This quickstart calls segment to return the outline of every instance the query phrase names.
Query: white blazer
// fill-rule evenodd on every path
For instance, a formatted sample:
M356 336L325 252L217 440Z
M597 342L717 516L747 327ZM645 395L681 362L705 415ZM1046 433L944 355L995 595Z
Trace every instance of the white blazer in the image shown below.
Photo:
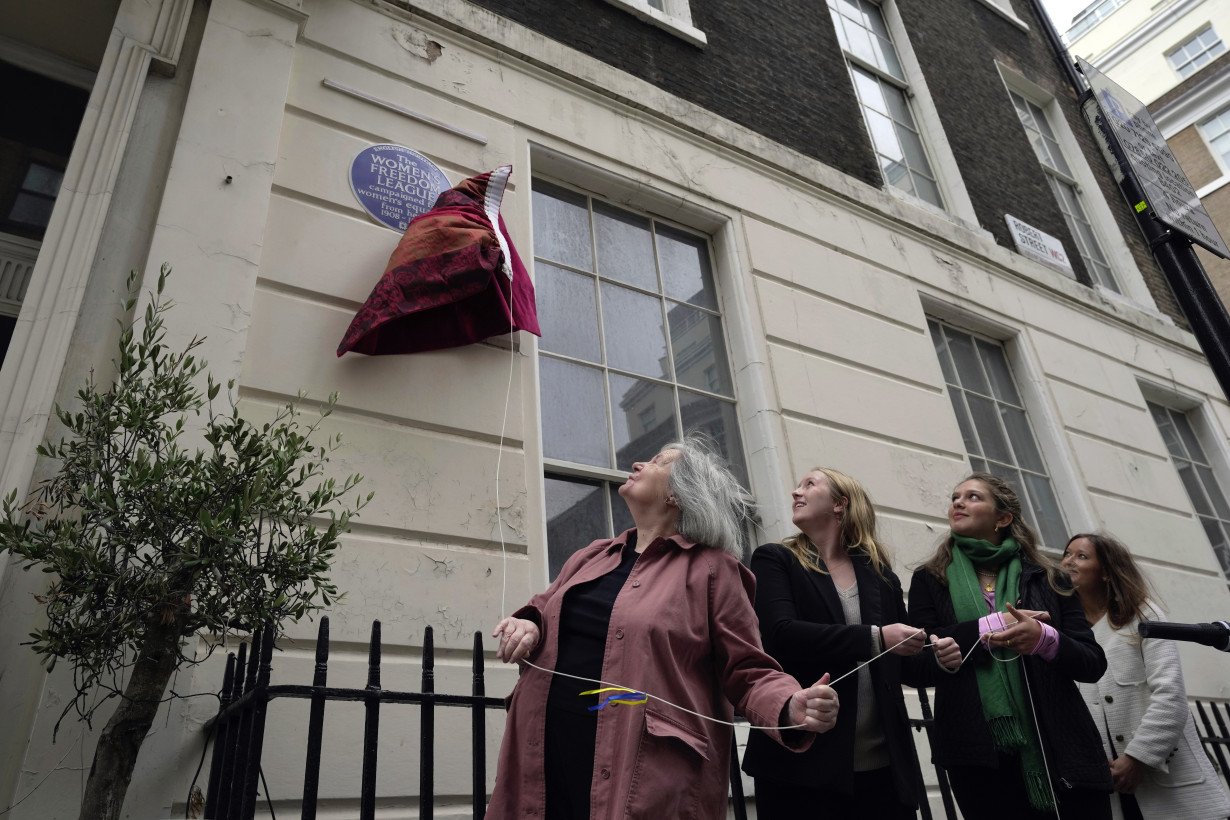
M1139 640L1136 620L1116 631L1105 616L1093 626L1094 635L1106 654L1109 669L1098 682L1077 684L1100 732L1108 758L1127 753L1149 768L1135 792L1144 818L1183 818L1187 820L1220 820L1230 815L1230 798L1214 771L1202 747L1187 703L1178 650L1173 641L1160 639ZM1122 818L1118 800L1112 800L1116 820Z

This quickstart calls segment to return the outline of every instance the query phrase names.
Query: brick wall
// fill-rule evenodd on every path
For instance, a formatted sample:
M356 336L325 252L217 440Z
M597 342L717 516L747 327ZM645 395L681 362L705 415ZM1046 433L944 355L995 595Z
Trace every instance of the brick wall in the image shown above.
M898 0L900 10L981 224L1005 247L1014 247L1003 217L1007 212L1060 239L1070 252L1074 268L1083 269L1073 240L1014 109L995 64L996 60L1053 94L1061 106L1159 308L1182 323L1182 315L1164 278L1152 257L1076 104L1077 98L1055 54L1044 38L1042 24L1027 1L1013 0L1014 12L1031 27L1028 33L975 0Z
M1172 152L1191 183L1197 189L1222 176L1221 169L1198 130L1196 125L1192 124L1169 139L1168 143Z
M480 5L716 113L877 187L882 182L824 0L778 0L769 4L739 0L692 0L693 25L704 32L709 44L701 49L602 0L473 0Z
M882 182L826 5L820 0L782 0L773 4L742 0L692 0L693 25L705 32L709 45L700 49L602 0L472 0L478 4L872 185ZM979 221L1003 246L1015 249L1003 218L1007 212L1062 240L1082 278L1084 273L1074 242L1013 109L995 64L997 59L1058 97L1160 310L1184 322L1168 285L1154 262L1076 106L1076 98L1027 0L1012 0L1017 15L1031 27L1026 32L976 0L896 0L971 197Z

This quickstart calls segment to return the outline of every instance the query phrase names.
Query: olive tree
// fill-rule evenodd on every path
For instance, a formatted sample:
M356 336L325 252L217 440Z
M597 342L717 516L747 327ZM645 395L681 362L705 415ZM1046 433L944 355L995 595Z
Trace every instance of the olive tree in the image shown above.
M36 567L49 575L49 584L37 600L45 608L46 621L27 641L49 669L59 660L71 666L76 694L55 725L74 712L87 723L104 702L115 705L99 737L80 812L82 820L118 819L140 748L177 669L204 659L230 636L273 623L276 630L336 601L339 591L326 575L351 517L372 498L357 495L358 474L338 481L325 475L326 463L341 441L336 435L316 444L312 436L333 405L334 395L309 422L294 402L279 409L268 422L256 425L243 417L195 354L200 337L175 350L166 345L165 318L172 305L163 293L170 269L165 266L141 316L122 322L114 380L100 386L92 375L76 395L73 410L55 408L64 436L37 449L58 468L19 502L15 491L5 499L0 517L0 549L13 553L27 570ZM129 276L124 316L133 315L138 293L135 272Z

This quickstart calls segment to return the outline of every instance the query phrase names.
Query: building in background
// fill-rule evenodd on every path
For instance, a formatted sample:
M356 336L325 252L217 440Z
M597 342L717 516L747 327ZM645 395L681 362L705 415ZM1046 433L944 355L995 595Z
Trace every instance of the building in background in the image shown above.
M1075 19L1064 37L1073 55L1083 57L1145 104L1222 236L1230 235L1230 48L1230 4L1213 0L1100 0L1089 5ZM1225 302L1230 305L1230 262L1197 247L1197 254Z
M383 621L386 686L416 681L422 626L430 624L446 657L498 621L505 574L509 609L546 585L570 551L627 525L615 491L632 461L687 430L703 428L718 440L761 503L760 542L789 534L788 488L816 463L847 470L868 485L903 575L944 533L948 491L970 469L990 469L1014 482L1052 552L1070 532L1106 529L1124 536L1143 560L1176 621L1205 621L1230 615L1230 409L1111 180L1033 6L1025 0L909 0L750 3L745 0L117 0L107 43L87 60L58 51L60 32L87 22L61 8L54 20L6 7L3 67L89 91L80 122L46 144L4 133L29 158L9 178L4 233L35 254L0 375L0 481L23 492L48 471L33 450L89 371L106 377L126 271L173 264L171 334L208 337L200 352L246 414L259 420L298 391L342 397L326 428L344 435L338 473L363 472L376 495L344 542L333 577L351 595L330 613L335 651L330 685L364 685L363 645L371 619ZM334 349L399 238L364 215L347 178L353 157L379 142L399 143L430 157L454 182L509 162L516 168L502 213L535 281L543 335L407 356L335 358ZM0 747L0 802L14 818L74 817L81 776L63 762L90 759L93 736L77 725L50 736L69 682L61 668L48 676L19 645L37 621L42 578L7 566L0 581L0 722L16 740ZM212 704L203 698L171 703L144 749L128 802L133 818L182 815ZM299 795L305 713L280 701L271 707L263 771L276 798ZM335 710L320 795L340 817L357 801L361 724ZM391 812L413 815L415 751L395 740L411 723L388 715L380 732L396 765L382 765L378 791ZM470 772L442 719L436 802L466 802ZM1230 697L1221 658L1182 648L1192 697ZM277 669L287 682L311 675L314 629L295 627ZM179 692L211 692L220 674L213 662L177 680ZM444 662L436 670L438 692L468 687L469 668ZM46 213L40 248L11 214ZM493 667L488 693L507 693L516 674ZM491 777L502 719L491 715Z

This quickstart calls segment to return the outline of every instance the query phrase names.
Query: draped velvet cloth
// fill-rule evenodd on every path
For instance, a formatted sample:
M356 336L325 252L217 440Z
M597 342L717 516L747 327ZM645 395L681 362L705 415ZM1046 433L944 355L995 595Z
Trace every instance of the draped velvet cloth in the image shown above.
M439 196L433 208L412 220L390 258L382 276L351 323L336 352L339 357L348 351L377 355L407 353L461 346L520 329L540 335L533 285L509 237L499 208L512 168L504 166L466 180Z

